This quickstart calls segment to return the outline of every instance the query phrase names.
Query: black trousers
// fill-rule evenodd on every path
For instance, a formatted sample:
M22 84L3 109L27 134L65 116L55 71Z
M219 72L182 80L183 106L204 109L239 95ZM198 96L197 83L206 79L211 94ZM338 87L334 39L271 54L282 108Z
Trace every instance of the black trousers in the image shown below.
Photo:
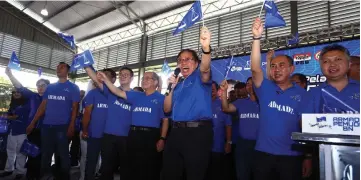
M27 179L41 178L40 177L41 160L41 156L40 154L36 157L34 157L28 156L27 165L27 171L26 175ZM27 137L29 141L30 142L35 145L39 147L41 150L41 133L40 129L35 128Z
M108 134L104 134L103 138L102 139L102 148L101 152L102 162L102 173L100 179L103 180L113 180L114 178L114 170L119 163L120 179L125 180L129 180L128 168L127 149L127 139L128 137L123 136L119 136Z
M74 166L78 165L79 161L80 153L80 140L79 136L80 132L75 130L74 135L71 140L70 155L70 161L72 166Z
M302 161L303 157L301 156L288 156L274 155L258 151L255 151L255 155L254 174L254 179L257 180L266 180L270 178L271 177L279 177L280 180L302 180Z
M173 128L170 134L166 143L165 148L163 155L163 180L184 180L183 175L184 173L187 180L203 180L205 177L207 169L212 146L213 136L213 130L211 126L202 126L204 127L184 128Z
M225 178L226 172L226 165L225 167L226 160L225 153L216 152L212 152L211 155L208 168L207 171L206 180L223 180L223 179L227 180L229 179Z
M156 144L159 139L160 135L160 130L157 128L153 128L148 131L138 130L130 130L128 137L128 146L129 162L130 174L131 180L160 180L160 155L156 148Z

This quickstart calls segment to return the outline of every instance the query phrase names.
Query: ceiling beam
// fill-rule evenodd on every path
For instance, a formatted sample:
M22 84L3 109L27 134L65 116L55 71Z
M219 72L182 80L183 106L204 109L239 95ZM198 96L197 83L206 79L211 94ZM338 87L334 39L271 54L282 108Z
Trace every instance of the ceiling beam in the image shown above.
M56 16L61 13L75 5L81 2L79 1L74 1L72 2L66 6L60 9L46 18L44 18L44 22L43 20L42 24L48 21Z
M76 40L79 42L96 37L110 32L116 30L130 25L134 23L131 22L126 22L128 23L121 24L117 26L110 28L107 29L90 35L82 38ZM156 16L170 11L176 9L189 5L194 3L194 1L182 1L179 5L172 7L167 8L159 12L155 12L146 16L140 18L144 19L142 20L146 20L148 19ZM134 21L139 22L139 20L136 20Z
M23 9L20 11L23 11L32 5L35 1L29 1L29 2L25 4Z
M113 6L105 10L87 18L73 25L71 25L63 29L60 30L63 32L65 32L70 30L87 23L102 16L107 14L111 12L116 10L116 7ZM127 1L124 3L128 5L135 1Z

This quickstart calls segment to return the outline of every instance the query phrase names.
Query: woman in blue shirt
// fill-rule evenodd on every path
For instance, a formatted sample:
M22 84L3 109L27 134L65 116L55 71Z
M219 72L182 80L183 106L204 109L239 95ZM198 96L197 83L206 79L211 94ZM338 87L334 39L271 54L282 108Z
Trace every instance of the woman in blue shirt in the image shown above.
M29 124L35 115L39 106L40 106L42 99L42 97L47 87L50 83L50 81L46 79L40 79L36 82L37 90L38 93L33 92L26 88L22 86L22 85L13 75L10 69L8 68L7 67L6 72L13 85L18 91L22 93L22 95L30 100L30 112L27 124ZM29 156L28 158L27 165L27 171L26 175L28 179L31 179L40 178L40 171L41 155L36 156L38 157L33 157ZM33 144L41 148L41 143L40 126L43 120L43 118L41 118L38 122L35 129L27 136L28 140Z
M164 104L164 109L166 113L172 112L172 129L167 141L164 152L163 171L163 176L164 180L175 180L182 179L184 169L187 180L203 180L206 172L212 147L213 132L212 127L211 92L212 82L210 72L211 51L210 44L210 33L206 27L202 27L200 34L200 43L203 51L201 63L199 60L196 52L189 49L182 50L177 56L178 66L184 79L179 83L179 77L172 76L168 81L173 85L173 89L165 99Z

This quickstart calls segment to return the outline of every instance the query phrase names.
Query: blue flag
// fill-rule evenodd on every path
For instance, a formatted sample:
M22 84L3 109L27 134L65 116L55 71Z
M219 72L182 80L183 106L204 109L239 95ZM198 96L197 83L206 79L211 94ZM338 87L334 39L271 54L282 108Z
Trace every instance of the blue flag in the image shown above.
M174 30L173 35L173 36L177 34L182 32L190 27L200 20L202 19L202 10L200 1L197 0L192 6L184 17L183 17L182 21L178 24L177 28Z
M319 118L316 117L317 122L320 122L325 121L326 123L326 117L324 116Z
M283 18L279 12L277 7L274 1L265 1L264 7L266 12L265 19L265 28L279 27L283 27L286 26L286 23Z
M92 66L90 65L94 64L94 60L91 52L89 51L91 50L87 50L82 53L75 55L75 56L72 63L70 70L70 72L72 72L76 70L81 69L85 67Z
M15 52L12 52L11 58L10 58L8 66L10 69L19 70L21 70L19 58L18 60L18 57L17 57Z
M40 67L38 68L38 72L39 78L41 76L42 72L42 68Z
M72 49L75 49L75 45L74 38L72 35L66 35L62 33L58 33L58 34L64 41L70 45Z
M293 38L288 40L288 45L292 45L300 43L299 42L299 36L297 31L294 37L293 35Z
M163 66L162 67L162 71L161 69L162 74L166 76L172 71L168 64L166 60L165 59Z

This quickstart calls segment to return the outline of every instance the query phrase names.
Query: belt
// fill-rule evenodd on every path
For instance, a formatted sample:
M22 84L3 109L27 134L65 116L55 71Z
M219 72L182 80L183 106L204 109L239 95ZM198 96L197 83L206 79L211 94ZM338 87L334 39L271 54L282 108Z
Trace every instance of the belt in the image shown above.
M156 129L158 128L146 127L136 126L132 126L129 128L133 131L151 131L155 129Z
M201 121L196 121L180 122L173 122L172 125L173 128L188 128L205 127L212 127L212 121L209 120L205 121L207 120L203 120Z

